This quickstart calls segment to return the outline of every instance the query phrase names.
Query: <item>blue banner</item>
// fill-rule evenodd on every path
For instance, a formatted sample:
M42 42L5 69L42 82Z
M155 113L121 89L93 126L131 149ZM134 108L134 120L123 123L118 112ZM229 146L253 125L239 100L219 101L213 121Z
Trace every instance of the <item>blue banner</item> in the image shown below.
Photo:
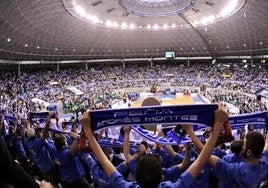
M204 129L212 125L214 118L214 112L219 106L215 104L196 104L192 105L164 106L154 106L135 108L115 109L91 111L92 125L92 130L97 131L106 128L117 126L123 126L130 125L134 131L149 140L161 144L168 144L172 145L189 141L188 137L182 138L175 134L172 129L177 124L189 123L194 125L194 129L195 131ZM241 129L247 124L254 124L254 129L263 129L267 128L267 111L263 112L234 115L230 115L228 119L232 130ZM137 125L144 125L169 124L170 126L167 132L169 132L168 136L164 137L159 137ZM48 112L43 112L39 113L31 113L32 118L40 119L48 117ZM67 125L67 130L64 131L56 128L49 130L60 133L68 133L70 128L72 126L72 122L65 122ZM5 116L6 121L16 121L16 118L11 116ZM117 145L117 142L109 143L105 142L102 144L113 145Z
M229 116L229 122L232 128L236 126L248 124L265 125L266 127L267 123L267 111L263 112L247 113L246 114L232 115Z
M30 118L33 119L47 119L49 115L49 112L31 112L30 114Z
M103 139L99 139L97 140L99 144L103 147L121 147L119 148L123 147L123 142L116 140ZM139 145L139 143L133 142L130 141L130 147L135 148L137 148Z
M136 125L134 124L144 125L167 124L186 123L196 124L203 125L211 125L214 119L214 113L218 106L217 104L195 104L193 105L187 105L165 106L154 106L135 108L118 109L100 110L92 111L91 114L92 123L91 127L93 131L95 131L109 127L115 126Z
M187 137L181 137L176 134L173 130L169 131L168 135L165 137L161 137L157 135L153 134L137 125L133 125L135 126L131 126L131 127L134 131L138 133L145 138L151 141L159 144L168 145L175 145L182 144L186 143L191 142L191 139Z
M8 124L14 124L16 121L17 123L17 121L16 117L12 116L10 116L4 115L4 118Z

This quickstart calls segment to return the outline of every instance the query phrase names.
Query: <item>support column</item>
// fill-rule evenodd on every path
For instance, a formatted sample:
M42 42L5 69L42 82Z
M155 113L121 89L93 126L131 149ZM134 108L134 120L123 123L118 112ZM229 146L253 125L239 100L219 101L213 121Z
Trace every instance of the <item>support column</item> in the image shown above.
M59 63L57 63L57 72L59 72Z
M251 56L250 62L250 66L253 67L254 66L254 62L252 57Z
M20 62L18 62L18 76L22 75L21 74L21 71Z
M88 63L85 63L85 68L87 72L88 70Z
M150 61L150 66L153 67L153 58L151 58Z
M126 64L125 66L125 62L126 61L122 60L122 65L125 70Z
M188 56L187 58L187 65L189 68L190 64L190 60Z

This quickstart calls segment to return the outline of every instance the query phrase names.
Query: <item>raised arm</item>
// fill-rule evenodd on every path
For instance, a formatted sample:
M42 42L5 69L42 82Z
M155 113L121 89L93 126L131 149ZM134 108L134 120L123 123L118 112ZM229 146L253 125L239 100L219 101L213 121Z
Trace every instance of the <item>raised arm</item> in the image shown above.
M79 148L79 141L76 133L75 132L71 132L69 133L71 138L72 138L72 143L70 147L70 154L73 156L77 155Z
M178 166L178 168L181 170L185 169L188 165L190 160L191 152L191 150L192 148L190 143L188 143L184 145L185 151L185 152L182 163L181 162Z
M72 127L73 130L72 131L76 134L78 134L78 119L75 119L73 122L73 129Z
M25 121L24 122L24 127L26 130L30 128L31 126L30 120L31 122L30 115L30 111L27 115L27 117Z
M128 163L135 158L130 154L130 144L129 142L130 138L130 134L131 128L128 126L127 126L123 128L124 132L124 139L123 148L123 152L125 156L127 163Z
M166 149L166 150L169 154L170 155L174 158L177 154L177 152L175 152L171 145L164 145L164 149Z
M89 144L91 148L91 149L99 162L103 168L109 178L116 170L116 169L106 156L96 140L93 133L91 129L91 121L90 112L85 112L80 120L80 121L83 127L83 128L88 140L90 140Z
M42 138L45 139L47 139L49 136L49 127L51 123L51 118L52 114L49 114L48 119L47 117L46 123L43 130L42 134Z
M204 146L202 142L200 140L196 135L193 129L193 125L189 125L191 124L187 125L183 125L184 131L185 129L187 133L190 138L191 138L192 142L197 150L199 154L201 152Z
M79 150L79 146L78 131L78 119L75 119L73 122L73 126L72 130L73 129L70 133L70 137L72 138L72 143L70 147L70 152L72 156L78 155L77 154Z
M266 138L265 143L264 152L267 151L268 153L268 133L266 133ZM268 111L266 115L267 117L266 118L268 119Z
M4 129L4 115L0 115L0 134L2 134L2 132Z
M212 152L218 138L218 136L222 127L223 123L228 120L228 114L224 111L225 110L219 109L215 111L215 120L213 130L207 142L203 148L197 159L195 161L187 170L193 177L194 178L196 178L199 172L205 164L211 155Z
M265 151L268 152L268 134L267 132L266 137L264 150L265 153Z

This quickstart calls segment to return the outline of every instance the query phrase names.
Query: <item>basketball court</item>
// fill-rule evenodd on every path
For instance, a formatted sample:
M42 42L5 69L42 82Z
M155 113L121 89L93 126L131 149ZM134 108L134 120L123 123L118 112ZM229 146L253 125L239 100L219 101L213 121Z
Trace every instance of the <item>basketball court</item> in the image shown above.
M170 97L166 96L160 96L154 95L156 96L150 96L141 98L136 101L132 103L131 107L141 107L144 100L149 97L153 97L157 99L160 103L162 105L172 105L187 104L191 104L200 103L201 99L195 93L194 97L191 95L176 94L175 96L170 95Z

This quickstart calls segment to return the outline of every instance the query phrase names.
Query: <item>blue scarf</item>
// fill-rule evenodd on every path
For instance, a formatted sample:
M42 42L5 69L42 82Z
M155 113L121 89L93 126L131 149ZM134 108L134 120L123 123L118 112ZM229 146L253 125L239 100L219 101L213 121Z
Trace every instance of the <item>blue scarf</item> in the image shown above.
M145 125L166 124L187 123L203 125L211 125L213 121L214 117L214 112L219 106L215 104L197 104L193 105L188 105L166 106L155 106L135 108L117 109L91 111L91 119L92 123L91 127L93 131L95 131L109 127L116 126L135 125L137 124L142 125L147 124Z
M191 140L186 137L181 137L175 133L172 128L170 128L166 137L160 137L140 127L139 125L144 125L169 124L174 127L177 124L194 124L194 130L201 130L213 125L214 117L214 112L219 106L215 104L195 104L193 105L162 106L154 106L135 108L117 109L113 109L92 111L91 114L92 123L91 127L93 131L97 131L103 129L116 126L124 126L129 125L133 127L131 128L142 136L153 142L161 144L169 144L171 145L181 143L188 142ZM251 113L246 114L234 115L229 116L229 121L232 130L239 129L245 126L245 124L254 124L256 129L263 129L267 128L267 111L263 112ZM32 118L43 118L49 114L45 113L32 113ZM57 132L67 133L67 131L53 130ZM105 144L109 145L113 145L113 143L106 142ZM119 144L114 142L114 146Z
M115 126L138 125L145 125L168 124L172 125L179 124L193 124L199 126L198 130L199 129L204 128L208 126L212 126L214 119L214 112L219 106L215 104L196 104L194 105L188 105L166 106L155 106L135 108L117 109L102 110L92 111L91 116L92 123L91 127L93 131ZM254 124L266 126L267 122L267 111L263 112L251 113L246 114L234 115L229 117L229 123L234 127L244 126L246 124Z

